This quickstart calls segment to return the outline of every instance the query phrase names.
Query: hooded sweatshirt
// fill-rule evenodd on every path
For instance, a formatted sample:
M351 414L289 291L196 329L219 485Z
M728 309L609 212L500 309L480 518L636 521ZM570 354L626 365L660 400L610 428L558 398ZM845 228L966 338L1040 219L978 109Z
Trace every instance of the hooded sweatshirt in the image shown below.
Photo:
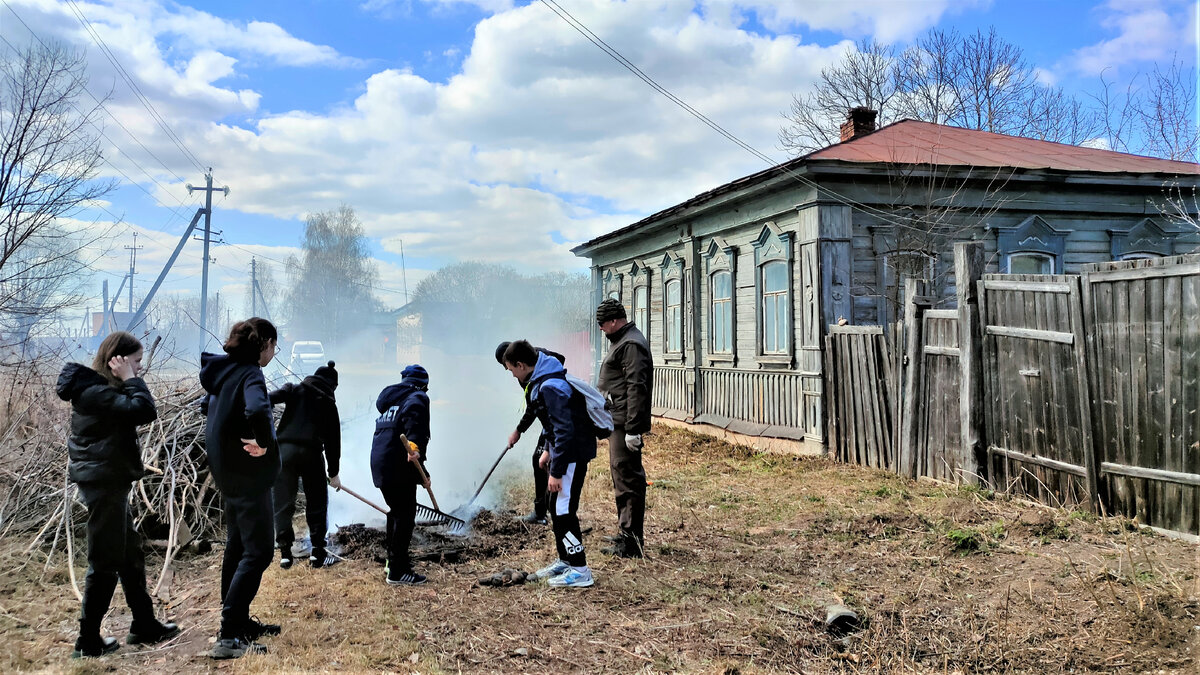
M579 462L588 462L596 456L596 442L582 396L565 380L566 370L558 360L541 352L528 381L530 405L542 425L550 458L549 475L559 478L563 477L570 463Z
M419 385L406 378L401 383L389 386L382 391L377 400L376 407L381 414L377 421L372 443L371 462L373 481L377 488L406 486L420 483L419 474L407 459L408 451L400 441L401 433L418 446L423 469L425 464L427 447L430 439L430 404L428 395Z
M225 494L254 495L271 489L281 469L280 459L274 431L270 403L261 368L255 363L241 363L225 354L202 353L201 359L200 381L208 395L204 408L207 414L206 431L206 449L212 474L217 485ZM267 451L262 457L253 457L244 450L242 439L252 439Z
M341 449L340 434L340 419L334 395L334 385L324 378L315 375L307 377L299 384L289 383L269 394L270 402L274 404L284 403L286 407L277 429L277 441L282 447L297 446L316 453L324 452L330 477L339 474Z
M63 400L72 402L72 411L68 444L68 478L75 483L127 484L143 477L145 473L137 438L137 426L151 422L158 416L155 405L145 382L140 378L131 378L116 386L98 372L78 363L68 363L61 372L56 387L56 393Z

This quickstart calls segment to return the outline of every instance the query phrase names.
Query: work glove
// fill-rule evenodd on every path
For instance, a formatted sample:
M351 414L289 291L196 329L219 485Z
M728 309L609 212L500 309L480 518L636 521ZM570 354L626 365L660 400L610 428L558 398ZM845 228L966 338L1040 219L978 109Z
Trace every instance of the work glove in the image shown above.
M643 447L643 439L642 434L625 434L625 442L628 449L632 452L641 452Z
M342 483L339 477L337 475L329 477L328 481L329 485L335 489L340 491L342 487Z

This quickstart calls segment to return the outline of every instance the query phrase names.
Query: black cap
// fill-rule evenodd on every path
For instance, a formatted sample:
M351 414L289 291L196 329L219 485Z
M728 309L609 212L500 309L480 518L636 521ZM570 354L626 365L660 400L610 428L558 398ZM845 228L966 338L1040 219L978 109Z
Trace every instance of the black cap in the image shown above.
M623 319L627 317L626 311L623 305L617 300L609 298L601 302L597 308L595 317L598 324L601 324L613 319Z
M335 362L331 360L324 366L318 367L314 373L314 377L324 380L333 388L336 389L338 382L338 373L335 367Z
M495 358L498 364L504 365L504 360L503 358L504 354L511 342L505 341L500 343L496 348L495 353Z

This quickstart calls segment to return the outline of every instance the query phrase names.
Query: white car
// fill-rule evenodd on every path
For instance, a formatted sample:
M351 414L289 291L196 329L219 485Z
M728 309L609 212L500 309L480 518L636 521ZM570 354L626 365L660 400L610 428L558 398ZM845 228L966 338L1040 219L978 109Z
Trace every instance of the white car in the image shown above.
M298 341L292 344L291 355L288 368L297 375L302 377L312 374L319 367L327 363L322 343L318 341Z

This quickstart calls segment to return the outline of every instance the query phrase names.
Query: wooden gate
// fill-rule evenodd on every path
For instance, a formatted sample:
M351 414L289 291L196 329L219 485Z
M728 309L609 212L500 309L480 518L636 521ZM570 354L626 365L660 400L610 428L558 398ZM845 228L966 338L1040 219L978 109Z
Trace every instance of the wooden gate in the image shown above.
M1094 477L1089 385L1085 357L1083 309L1079 276L988 274L978 283L983 327L983 361L988 448L988 467L992 482L999 487L1055 505L1092 504L1096 491L1089 478Z
M895 470L899 377L896 367L897 362L880 326L830 326L826 341L826 353L827 438L831 451L838 460L875 468Z
M1200 320L1200 254L1170 258L1089 265L1083 271L1085 305L1089 315L1088 345L1094 372L1095 430L1100 494L1108 511L1137 518L1142 524L1192 534L1200 534Z

